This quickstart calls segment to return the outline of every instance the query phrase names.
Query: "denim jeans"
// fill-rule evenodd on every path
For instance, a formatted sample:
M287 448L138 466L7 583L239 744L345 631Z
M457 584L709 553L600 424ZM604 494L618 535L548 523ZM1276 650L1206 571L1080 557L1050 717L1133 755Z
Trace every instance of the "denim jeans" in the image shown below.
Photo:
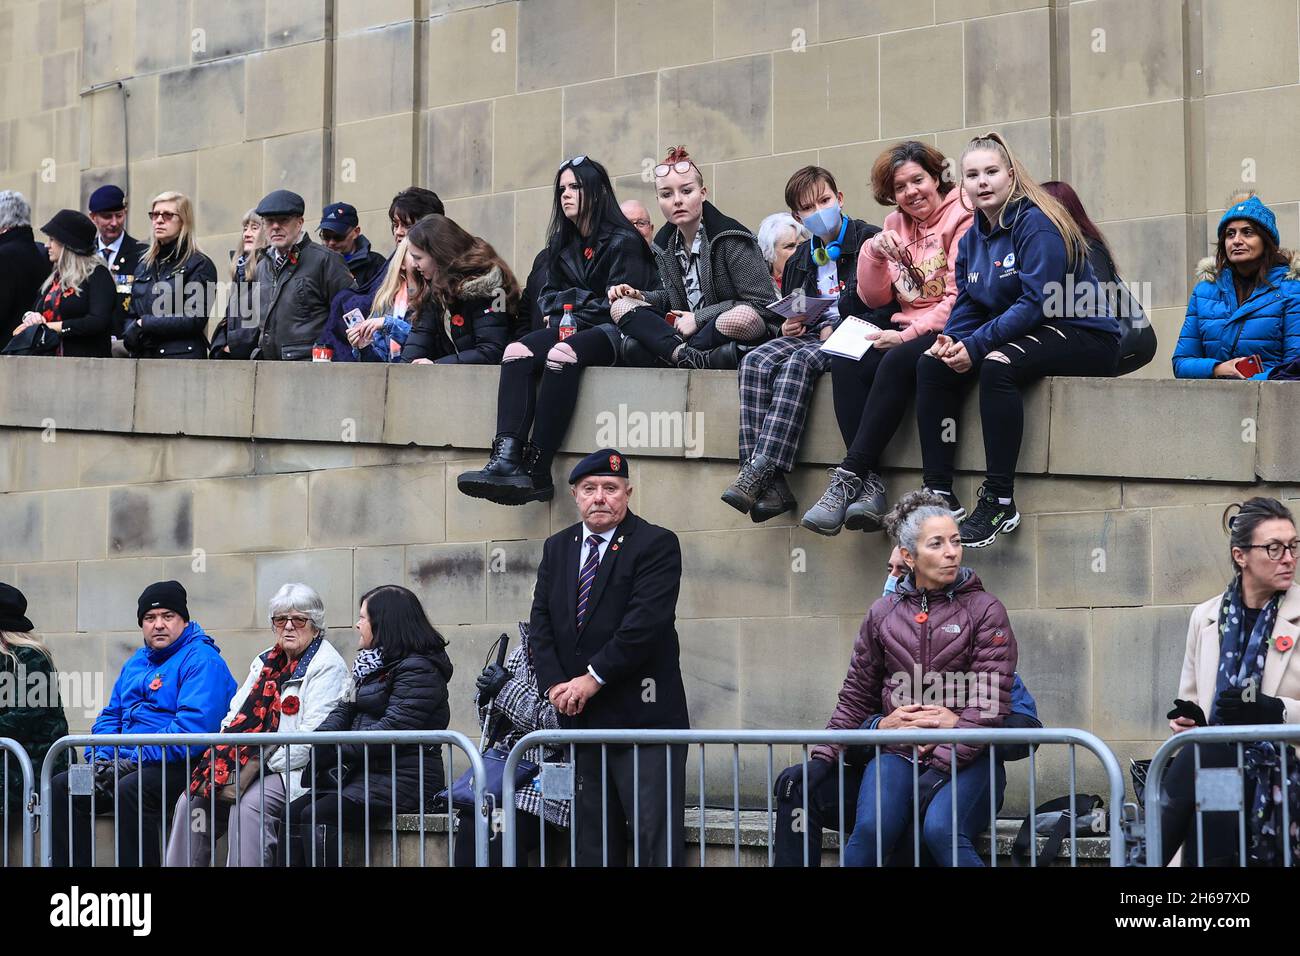
M911 759L886 752L867 766L859 792L854 829L845 850L845 866L876 867L876 833L880 832L881 858L886 861L906 833L910 838L913 815L913 784ZM988 751L958 772L955 781L957 812L957 866L984 866L971 841L988 827L990 812L990 782ZM921 816L921 844L935 863L941 866L953 866L953 781L940 785ZM1006 780L1005 771L1000 761L995 768L996 807L1001 806ZM877 813L876 796L877 774L880 780L880 807ZM923 800L927 789L922 781L921 793Z

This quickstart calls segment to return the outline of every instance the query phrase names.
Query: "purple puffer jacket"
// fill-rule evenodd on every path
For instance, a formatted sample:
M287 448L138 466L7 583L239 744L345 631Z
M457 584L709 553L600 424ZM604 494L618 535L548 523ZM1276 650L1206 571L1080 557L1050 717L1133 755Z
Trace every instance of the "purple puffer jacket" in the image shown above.
M984 589L976 573L963 567L953 585L945 591L917 592L911 574L900 583L897 592L878 599L869 610L855 643L851 663L827 729L859 729L873 715L888 715L896 708L908 703L939 704L959 714L958 728L999 727L1010 712L1011 689L1017 662L1017 646L1004 605ZM950 770L950 745L940 745L923 762L944 773ZM961 768L979 756L985 747L958 745L957 764ZM814 756L834 760L838 747L820 746L813 749ZM904 746L885 748L909 757L912 748Z

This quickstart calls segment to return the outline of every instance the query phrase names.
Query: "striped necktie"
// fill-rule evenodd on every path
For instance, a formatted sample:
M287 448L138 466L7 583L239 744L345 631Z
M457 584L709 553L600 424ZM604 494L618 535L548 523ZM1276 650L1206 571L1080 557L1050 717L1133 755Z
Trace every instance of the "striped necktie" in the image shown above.
M579 575L576 616L576 623L578 630L582 628L587 612L591 588L599 566L600 558L599 545L603 539L598 535L592 534L586 539L589 547L588 553Z

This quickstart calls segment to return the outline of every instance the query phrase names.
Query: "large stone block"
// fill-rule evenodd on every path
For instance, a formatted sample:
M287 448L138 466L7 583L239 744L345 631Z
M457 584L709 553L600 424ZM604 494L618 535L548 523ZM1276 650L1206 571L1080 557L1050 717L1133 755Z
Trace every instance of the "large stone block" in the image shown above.
M368 209L387 208L393 196L400 190L409 186L414 175L412 155L415 127L411 115L399 113L370 120L336 126L335 133L334 195L344 197L358 207Z
M250 554L211 554L196 558L188 556L164 560L162 573L164 579L178 581L186 588L188 605L192 618L201 622L207 630L257 627L261 625L266 628L266 639L269 644L270 630L265 607L255 607L255 557ZM235 675L242 679L242 673L237 670Z
M73 105L73 97L76 89L77 77L77 51L69 50L61 53L51 53L41 58L42 84L42 93L39 106L43 110L54 110Z
M417 443L421 445L460 448L487 448L495 431L495 420L498 371L495 367L461 366L436 366L431 368L403 365L391 368L383 440L394 444ZM433 416L424 413L429 395L435 392L457 396L455 415Z
M523 39L518 49L518 89L524 91L561 86L613 75L615 58L615 5L605 0L531 0L518 6L518 35ZM572 38L583 37L582 56L573 56Z
M963 19L969 20L982 17L999 15L1048 6L1050 0L935 0L934 8L935 20L940 23Z
M84 489L50 492L45 495L44 540L44 560L49 561L106 557L109 522L107 489Z
M1093 648L1089 612L1085 610L1014 610L1009 614L1018 649L1017 671L1035 700L1043 726L1087 728L1091 726L1093 701L1091 692Z
M1227 535L1223 528L1224 505L1212 504L1186 507L1156 508L1151 512L1152 550L1157 559L1153 567L1153 602L1158 605L1178 605L1197 604L1223 589L1229 571Z
M723 503L719 497L736 477L739 468L734 461L691 460L685 464L668 459L646 458L633 463L636 470L632 479L634 490L632 506L636 513L650 521L678 532L699 531L742 531L756 527L750 518ZM689 469L690 479L688 485L677 481L684 467ZM771 521L766 526L789 523L787 515Z
M696 0L617 0L617 13L616 67L619 74L639 73L712 59L714 55L715 16ZM682 29L688 22L690 29Z
M738 455L739 412L737 403L735 374L730 372L706 372L694 371L689 374L686 408L693 431L694 440L691 444L691 457L717 458L735 461Z
M444 540L446 499L444 463L433 463L313 472L310 476L310 539L312 547L422 543Z
M386 371L384 366L361 363L333 366L325 374L311 363L258 363L253 426L253 437L331 441L379 442L383 436Z
M278 476L229 478L196 483L194 493L194 547L213 553L291 550L308 546L308 479L306 475Z
M335 122L341 124L397 113L409 113L413 108L416 24L408 17L407 21L338 37L335 41L334 106Z
M768 55L758 55L660 71L660 138L667 142L687 144L694 154L712 163L769 154L772 140L772 58Z
M72 432L61 433L31 430L10 430L0 435L0 487L7 491L25 491L75 487L78 483L79 435Z
M880 595L892 543L884 534L843 533L834 537L825 537L797 529L792 531L789 566L790 598L791 614L797 617L832 614L861 618Z
M482 468L487 455L475 458L448 461L446 465L447 476L446 537L448 541L472 541L545 538L550 532L550 504L543 502L532 502L519 507L504 507L482 499L473 498L460 494L456 485L457 476L463 472ZM564 475L556 472L556 479L562 488Z
M1101 609L1092 611L1093 653L1093 731L1105 739L1158 739L1168 735L1166 714L1178 692L1191 607L1168 607L1164 608Z
M213 478L248 475L254 473L253 460L254 447L251 441L196 438L174 438L166 442L163 474L168 481L195 478Z
M493 102L494 142L498 145L493 154L493 183L497 190L552 186L557 166L563 159L562 90L550 90L544 92L501 97Z
M254 365L246 362L196 362L175 360L148 366L150 374L137 377L134 431L147 433L222 436L239 436L252 434Z
M135 72L140 74L159 71L188 64L190 59L190 43L189 4L172 0L135 0L134 9ZM116 23L111 30L116 33Z
M1145 218L1183 213L1186 203L1186 175L1183 108L1181 102L1171 102L1075 115L1070 120L1070 156L1072 184L1081 195L1086 196L1090 215L1097 221L1125 218ZM1163 144L1153 151L1152 143Z
M99 0L99 2L85 4L82 46L84 82L89 86L130 75L135 72L135 0Z
M1150 511L1129 512L1094 512L1066 515L1043 515L1038 518L1038 548L1043 557L1038 563L1038 603L1044 608L1139 606L1150 603L1152 584L1151 529Z
M1051 108L1052 53L1048 9L1041 8L1011 15L970 21L965 25L965 125L989 125L1047 115Z
M1259 392L1259 425L1257 437L1257 474L1266 480L1279 481L1295 481L1300 475L1300 452L1293 439L1294 430L1295 400L1300 389L1290 382L1269 382L1261 385Z
M254 205L256 200L251 194L263 179L264 146L256 141L205 150L198 154L197 169L198 185L196 221L200 230L222 230L238 228L246 211ZM228 279L225 254L236 246L207 243L202 246L209 250L218 270L218 281Z
M321 128L324 121L325 42L312 42L268 50L246 57L248 103L245 124L245 135L250 140Z
M415 15L417 4L413 4L412 0L340 0L336 8L337 30L340 35L411 19Z
M1278 87L1296 84L1300 77L1300 45L1295 4L1289 0L1258 0L1245 6L1225 0L1207 0L1203 5L1204 81L1206 95L1269 87Z
M268 138L264 142L263 169L263 194L279 188L290 188L302 195L307 209L320 209L323 205L324 177L329 171L324 169L323 150L324 135L320 130L314 129L306 132Z
M741 726L760 729L823 728L834 707L850 656L852 641L835 617L804 617L796 618L740 620ZM770 667L768 662L783 661L780 667Z
M60 688L62 702L71 733L88 733L95 717L108 702L117 673L106 669L106 640L103 634L74 634L74 627L67 627L64 632L55 633L42 629L42 636L53 653L55 664L67 685Z
M194 61L215 59L252 52L260 48L264 42L268 0L231 0L218 6L208 3L204 0L190 0L191 12L191 45ZM203 30L202 34L195 36L194 30Z
M427 116L429 177L444 199L475 195L491 192L492 182L493 135L492 102L487 100L432 109Z
M515 192L515 225L514 240L515 256L510 265L523 284L530 272L536 257L544 248L545 238L554 200L554 193L551 187L546 186ZM642 184L639 175L614 181L616 194L622 202L634 197L646 204L654 219L658 220L657 205L654 201L652 185ZM634 192L624 188L623 182L629 178L636 182L639 188Z
M1192 248L1189 242L1189 219L1184 215L1150 219L1121 220L1108 223L1105 228L1107 241L1123 278L1147 310L1162 308L1175 308L1184 313L1188 299L1188 285L1199 250Z
M1182 25L1183 5L1177 0L1159 0L1138 6L1121 0L1087 0L1069 6L1070 108L1078 112L1180 98L1183 91Z
M360 597L373 588L383 585L402 583L405 578L405 548L400 546L362 547L353 549L353 567L354 607L359 607Z
M1039 563L1037 527L1040 519L1035 516L1022 514L1021 524L1016 531L999 539L995 546L984 549L964 549L962 562L976 571L988 592L996 596L1009 608L1035 608L1038 604L1038 567ZM882 567L889 554L885 552L879 563Z
M908 0L879 0L873 3L862 3L857 0L819 0L819 37L823 42L892 32L930 25L934 22L933 4L929 10L924 4L913 3Z
M259 620L264 620L270 598L286 583L301 582L313 587L321 596L325 605L327 627L349 627L356 619L356 606L350 601L354 592L352 580L353 559L351 549L331 549L258 554L255 558L256 590L256 613Z
M506 3L455 12L428 21L425 47L424 70L426 85L425 104L435 107L468 100L509 95L515 92L517 49L520 40L517 28L517 4ZM466 77L473 77L473 83L466 83Z
M136 363L106 359L5 356L0 359L0 424L25 427L129 432L132 422Z
M292 4L269 3L266 16L266 42L268 47L288 46L321 39L325 37L326 0L299 0Z
M153 439L137 436L106 434L86 434L79 436L80 454L78 483L82 486L93 486L143 483L164 480L166 448L164 439Z
M931 74L926 97L920 98L884 96L881 106L881 137L890 138L921 132L963 127L963 76L956 71L940 69ZM946 24L884 35L880 41L880 71L882 76L898 76L906 74L916 63L953 64L963 62L963 30L960 25Z
M562 450L583 454L600 447L616 447L630 456L683 457L689 449L697 448L697 421L687 415L687 376L673 369L646 369L633 376L624 369L591 368L584 372L583 385Z
M504 260L511 262L515 260L513 245L514 229L514 194L506 192L451 200L445 203L446 215L468 232L487 240ZM432 180L436 186L436 178Z
M873 37L811 46L804 50L778 52L773 55L775 150L781 152L849 141L874 140L879 136L879 41ZM842 122L844 116L856 117L850 125ZM789 170L796 168L794 163L788 161Z
M469 544L414 545L407 548L406 585L419 596L430 619L439 624L477 624L486 622L487 600L487 549L485 543Z
M345 445L322 442L257 442L254 447L254 472L258 474L275 474L311 471L332 468L345 468L355 466L358 447L351 443Z
M1121 482L1115 479L1075 480L1053 477L1017 476L1015 494L1016 505L1022 515L1031 514L1108 510L1119 510L1123 501Z
M657 162L662 155L657 139L658 120L657 105L657 74L649 72L590 83L566 88L564 104L564 155L586 154L598 158L612 176L642 172L648 162Z
M713 13L715 24L714 57L719 59L769 51L804 48L819 41L817 0L715 0Z
M128 229L135 236L151 236L150 226L147 217L150 199L165 191L177 191L192 197L197 195L197 151L186 151L139 162L132 160L131 181L134 203L129 210Z
M128 558L79 562L77 581L77 631L102 632L112 630L135 629L135 643L139 647L140 633L135 622L138 598L145 587L154 582L165 580L162 576L164 562L162 558ZM110 671L114 676L128 652Z
M147 486L115 488L109 492L109 539L108 552L111 557L131 556L170 555L190 552L194 545L193 508L193 490L188 483L178 482Z
M780 618L790 614L790 590L793 578L792 564L796 557L792 552L788 527L734 532L695 532L678 535L681 546L683 567L681 589L677 607L679 615L685 618L751 617ZM746 556L743 561L736 560L740 554Z
M741 664L742 643L745 639L741 620L720 620L698 621L679 619L677 623L682 675L692 726L709 728L742 727L741 694L743 675ZM691 779L688 773L688 788Z
M69 632L76 629L77 611L77 566L75 562L24 564L16 569L13 577L4 578L24 593L28 606L28 615L38 633Z
M1097 475L1102 474L1135 477L1250 481L1255 475L1255 424L1259 391L1254 384L1207 381L1152 382L1124 380L1056 378L1052 380L1050 472L1054 474ZM1117 435L1116 422L1125 424L1122 435Z
M541 563L544 539L533 538L528 540L491 540L488 544L486 587L488 620L500 622L529 620L537 579L537 570ZM517 641L517 631L503 624L512 642Z
M714 203L756 233L765 217L774 212L785 212L783 200L785 186L791 174L800 167L816 163L817 153L812 150L808 151L715 164L710 171L706 166L706 175L712 174L706 181L714 195ZM734 380L736 376L733 371L727 376ZM773 299L778 297L774 286Z
M244 137L245 117L244 85L245 81L244 60L233 59L162 74L159 83L159 124L158 147L160 154L190 151L239 141ZM278 98L262 95L254 97L254 102L261 104Z

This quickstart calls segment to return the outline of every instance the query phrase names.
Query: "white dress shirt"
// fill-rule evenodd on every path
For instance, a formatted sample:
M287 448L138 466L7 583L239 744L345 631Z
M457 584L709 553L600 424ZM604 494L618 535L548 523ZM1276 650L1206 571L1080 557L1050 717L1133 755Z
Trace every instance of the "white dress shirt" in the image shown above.
M601 538L598 548L599 561L603 562L604 557L617 528L612 528L604 532L595 532L583 522L578 566L575 572L575 581L580 580L582 566L586 561L589 550L587 539L594 534ZM587 671L598 683L603 686L605 682L589 664Z

